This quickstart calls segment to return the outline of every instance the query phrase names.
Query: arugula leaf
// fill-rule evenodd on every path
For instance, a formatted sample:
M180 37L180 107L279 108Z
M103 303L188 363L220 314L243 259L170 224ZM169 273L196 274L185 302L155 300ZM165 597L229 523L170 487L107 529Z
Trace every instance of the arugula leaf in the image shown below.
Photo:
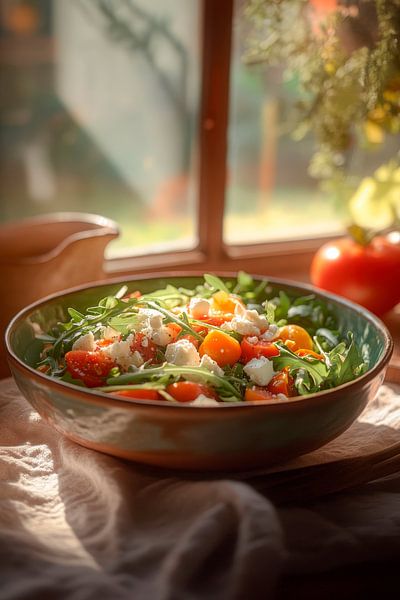
M211 287L216 290L223 291L229 294L230 292L226 285L218 276L211 274L204 274L204 279L207 284Z
M291 304L289 296L282 290L279 293L278 297L272 298L271 302L275 304L275 320L280 321L287 318L288 312L290 308Z
M329 372L326 364L320 360L312 358L300 357L287 348L284 344L277 342L276 344L279 348L280 352L279 356L273 357L274 370L279 371L286 367L289 367L290 374L295 376L295 384L300 394L309 393L318 390L328 376Z
M138 317L137 313L133 312L129 312L125 313L112 317L108 320L108 326L109 326L124 335L128 334L134 329L134 325L138 323Z
M174 308L174 307L186 304L188 300L190 295L193 295L193 291L189 294L190 291L183 288L179 288L179 289L169 283L164 289L154 291L148 294L143 295L140 299L142 301L148 301L154 300L158 303L162 304L167 308Z
M265 312L267 320L269 324L275 323L275 312L276 308L274 303L267 300L264 304L265 308Z
M240 270L237 276L237 283L234 289L234 293L242 293L248 291L253 291L254 287L254 281L250 274Z
M365 361L361 352L355 343L353 333L349 331L348 336L349 344L347 347L345 341L338 344L335 348L325 355L330 373L330 382L332 387L338 386L354 379L366 371L368 365Z
M185 318L180 318L173 313L162 307L155 302L149 301L146 304L151 308L157 310L163 314L166 318L166 322L173 322L177 324L184 330L197 339L201 342L203 341L203 337L189 325L186 314L186 321Z
M70 316L72 321L79 322L83 321L85 317L84 318L84 314L80 313L80 312L73 308L68 308L68 313Z
M320 328L315 331L315 336L321 345L324 350L330 350L339 344L338 332L325 328Z

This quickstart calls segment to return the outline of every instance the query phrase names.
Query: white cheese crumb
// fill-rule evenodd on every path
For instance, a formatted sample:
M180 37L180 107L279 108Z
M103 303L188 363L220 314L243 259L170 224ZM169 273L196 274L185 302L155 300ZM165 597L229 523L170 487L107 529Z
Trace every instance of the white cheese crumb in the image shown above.
M96 346L93 333L89 331L89 333L83 335L78 338L74 343L72 347L72 350L90 351L94 351L96 348Z
M150 330L155 330L159 329L162 325L163 321L163 317L162 313L154 309L146 309L140 308L136 316L136 321L133 325L133 330L146 333Z
M205 354L204 354L201 359L200 364L199 366L208 370L212 373L219 376L223 376L224 372L222 368L218 365L216 361L212 359L209 355Z
M195 346L187 339L179 339L179 340L168 345L166 349L165 356L166 362L181 366L199 366L200 362L200 356Z
M189 312L193 318L198 319L206 318L209 314L210 308L210 303L207 299L199 298L191 298L189 305Z
M131 334L123 341L117 341L101 349L103 353L111 357L117 364L121 368L126 371L132 365L137 367L144 363L139 351L131 352L131 345L135 337Z
M200 394L194 401L190 402L190 405L195 406L200 406L204 407L213 406L219 405L219 402L217 400L208 397L203 394Z
M267 319L264 315L260 315L256 310L249 310L238 303L235 308L235 315L230 323L230 329L242 335L259 336L261 332L266 331L269 325Z
M261 334L260 338L267 341L271 341L275 339L277 337L279 330L278 326L274 324L270 324L268 328L265 332Z
M273 369L273 362L263 356L258 358L254 358L248 362L244 368L244 371L255 384L261 386L266 386L271 380L275 373Z
M132 365L136 367L139 367L144 364L144 360L142 356L139 351L135 350L132 355L131 361L131 365L130 366Z
M158 329L154 329L151 334L151 340L156 344L160 346L167 346L173 340L173 336L169 327L163 325Z

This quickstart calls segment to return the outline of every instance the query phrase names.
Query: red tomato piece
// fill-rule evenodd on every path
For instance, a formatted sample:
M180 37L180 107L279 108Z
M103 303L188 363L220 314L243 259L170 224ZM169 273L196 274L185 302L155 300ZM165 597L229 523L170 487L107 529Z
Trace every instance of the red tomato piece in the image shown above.
M135 336L134 341L131 343L130 348L132 352L138 351L142 357L145 362L154 360L156 356L157 350L157 346L146 336L142 333L136 333Z
M258 339L254 343L251 341L254 336L243 337L241 344L241 362L246 363L250 361L251 359L256 358L263 356L268 358L279 355L279 350L275 344L271 342L266 340Z
M293 378L289 375L287 367L281 371L274 375L267 387L268 391L275 395L282 393L288 397L296 395L296 391L294 386L294 382Z
M376 236L368 244L363 245L350 238L342 238L323 245L316 253L312 261L310 275L312 283L316 286L343 296L365 307L378 315L383 314L400 302L400 236L394 232L386 236Z
M206 323L215 326L220 327L223 323L228 322L229 322L233 319L234 315L235 314L229 313L223 313L219 314L214 314L203 319L200 319Z
M186 334L179 337L181 338L178 339L186 339L192 343L197 349L202 342L191 334ZM198 325L196 325L192 324L191 326L193 330L200 334L200 335L204 336L208 333L208 329L205 327Z
M104 385L107 377L110 371L115 365L114 359L100 352L96 352L77 350L73 350L66 353L65 358L67 370L73 378L81 380L88 387L96 387Z
M168 385L166 388L166 392L172 396L176 401L185 403L194 401L201 393L209 398L218 399L217 395L212 387L199 383L188 381L181 381Z
M146 389L129 389L121 390L110 392L111 395L126 397L134 399L162 400L163 398L158 392L157 390L151 389Z

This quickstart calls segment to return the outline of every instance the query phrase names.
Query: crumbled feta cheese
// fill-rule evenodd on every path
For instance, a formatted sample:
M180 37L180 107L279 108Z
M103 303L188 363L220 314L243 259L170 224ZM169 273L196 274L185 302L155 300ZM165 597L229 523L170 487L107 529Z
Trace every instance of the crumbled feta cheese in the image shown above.
M284 401L288 400L288 398L285 394L281 393L278 393L276 396L277 399Z
M135 350L132 355L131 362L132 363L128 366L132 366L139 367L144 364L144 360L142 356L139 351Z
M254 345L258 343L259 340L257 336L251 336L253 337L248 337L247 340L249 343Z
M111 357L117 364L121 368L126 371L132 365L137 367L144 363L143 359L138 351L132 352L131 347L135 337L131 334L123 341L117 341L101 349L103 353Z
M200 357L195 346L187 339L180 339L175 342L168 345L166 349L165 356L166 362L181 366L199 366L200 362Z
M267 330L269 325L267 319L264 315L260 315L257 311L253 309L249 310L238 303L235 308L235 315L229 325L230 329L242 335L259 336L261 332Z
M190 405L195 406L204 406L202 407L215 406L220 404L217 400L208 397L203 394L200 394L194 401L190 402Z
M74 343L72 347L72 350L90 351L94 351L96 348L96 346L93 333L89 331L89 333L83 335L78 338Z
M189 312L193 318L198 319L206 318L209 314L210 308L210 303L208 300L201 298L191 298L189 305Z
M167 346L173 340L173 336L169 327L164 325L158 329L154 329L151 335L151 340L156 344L160 346Z
M136 316L136 322L132 325L135 331L143 332L147 332L147 330L159 329L162 325L163 321L163 317L162 313L154 309L148 309L140 308Z
M224 372L222 368L218 365L216 361L206 354L204 354L201 359L200 364L199 366L208 370L212 373L219 376L223 376Z
M271 341L275 339L276 339L277 336L279 331L279 327L278 326L274 324L270 324L268 328L265 332L261 334L260 338L267 341Z
M137 316L136 321L133 325L134 330L143 334L152 341L158 345L165 346L170 343L173 338L170 328L166 325L163 324L163 317L162 313L154 309L139 309Z
M262 356L258 358L254 358L247 363L244 368L244 371L255 384L261 386L266 386L271 380L275 373L273 369L273 362L265 357Z

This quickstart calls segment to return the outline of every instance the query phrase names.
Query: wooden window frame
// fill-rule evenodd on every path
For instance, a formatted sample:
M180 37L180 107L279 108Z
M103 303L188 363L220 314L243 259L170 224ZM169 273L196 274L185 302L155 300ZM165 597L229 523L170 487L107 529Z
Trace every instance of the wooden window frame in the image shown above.
M199 123L199 160L198 169L199 179L197 212L198 242L194 249L137 256L108 260L107 271L112 278L120 274L180 271L187 270L200 273L209 270L220 272L232 272L242 269L250 272L303 280L307 280L312 255L326 237L277 242L240 245L225 245L223 238L223 224L226 188L227 156L227 135L229 115L229 100L232 34L235 0L202 0L202 82Z

